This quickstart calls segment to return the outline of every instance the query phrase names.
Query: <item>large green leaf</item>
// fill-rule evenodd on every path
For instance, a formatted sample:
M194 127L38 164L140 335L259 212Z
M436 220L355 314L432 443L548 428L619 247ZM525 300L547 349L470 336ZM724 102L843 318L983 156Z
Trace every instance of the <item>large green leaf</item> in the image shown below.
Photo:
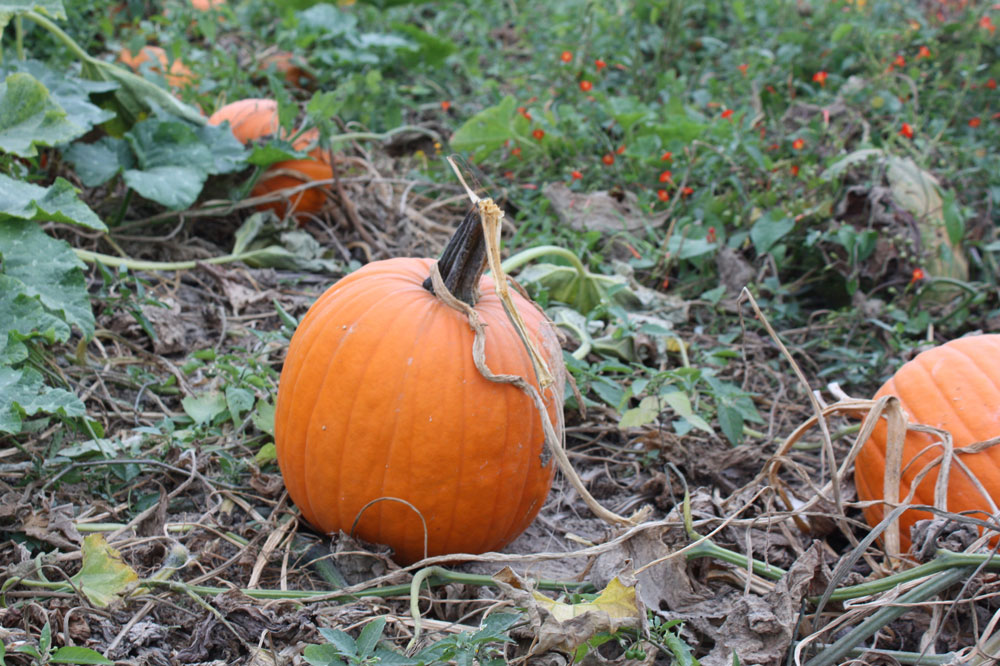
M23 157L31 157L37 154L36 145L52 146L66 143L82 135L87 129L67 119L67 112L55 102L44 85L32 75L20 72L9 75L0 85L0 150Z
M19 281L23 284L19 291L29 297L37 297L49 312L61 317L69 324L78 327L85 336L92 336L94 329L94 319L82 271L83 265L67 242L53 238L44 233L36 223L14 220L0 223L0 257L5 275ZM2 330L0 334L6 335L7 330Z
M30 11L35 11L56 19L66 19L66 14L62 0L0 0L0 33L13 16Z
M88 187L96 187L108 181L123 169L128 169L134 166L135 160L127 142L123 139L106 136L90 144L77 142L70 146L64 153L64 158L73 165L82 182Z
M245 167L248 151L235 139L227 128L205 127L196 128L185 122L160 118L152 118L136 124L125 136L136 157L137 168L128 168L124 174L125 182L142 196L173 209L186 208L195 202L209 174L232 172Z
M0 320L5 330L0 331L0 343L6 340L8 350L22 341L36 336L41 337L48 343L67 341L70 335L70 327L66 322L46 310L39 299L28 294L24 284L21 280L4 274L0 274ZM20 351L15 354L7 357L0 355L0 363L12 363L21 361L25 358Z
M78 198L76 189L67 181L60 177L48 188L13 179L0 173L0 224L10 218L38 221L52 221L82 226L92 230L106 231L107 227L95 213Z
M89 94L94 93L103 93L116 89L119 85L111 82L87 80L61 70L56 70L42 62L30 59L23 61L11 59L0 69L0 73L5 77L13 72L21 72L29 74L38 80L48 91L53 101L66 112L68 118L75 124L80 126L85 132L97 125L115 117L114 112L103 109L90 101Z

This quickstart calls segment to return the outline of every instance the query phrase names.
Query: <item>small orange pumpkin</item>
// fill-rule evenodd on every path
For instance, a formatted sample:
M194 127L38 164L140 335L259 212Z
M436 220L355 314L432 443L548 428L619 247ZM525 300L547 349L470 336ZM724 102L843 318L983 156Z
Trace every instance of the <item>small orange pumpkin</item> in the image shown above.
M174 88L179 88L191 85L194 81L194 76L190 69L180 60L174 60L169 67L169 73L165 73L168 67L168 56L164 49L157 46L148 45L142 47L138 53L133 55L129 50L123 49L119 54L119 61L135 71L139 71L143 64L151 61L157 64L151 66L152 71L156 72L163 76L169 85Z
M960 338L921 353L904 365L876 392L875 399L889 394L898 397L911 422L933 426L950 432L956 448L1000 436L1000 335L992 334ZM881 419L869 440L863 446L855 462L855 482L859 500L883 499L886 446L886 423ZM900 499L905 498L921 468L941 454L936 438L928 434L910 431L906 436L903 448ZM948 510L953 512L974 511L973 517L988 518L990 506L960 466L952 465L948 485ZM1000 445L972 454L959 454L960 458L975 475L995 502L1000 504ZM935 517L930 512L908 509L900 517L901 546L905 552L910 546L910 528L916 521ZM933 505L938 470L936 466L922 481L913 498L915 504ZM883 506L875 504L864 510L869 525L876 526L884 516Z
M283 76L287 83L293 87L307 89L313 86L316 80L315 76L307 70L305 62L298 56L292 53L284 51L278 51L263 57L258 64L258 70L263 76L271 67Z
M279 130L279 124L276 101L268 99L245 99L225 105L213 114L207 122L211 125L218 125L228 120L235 137L244 144L273 135ZM261 177L252 190L251 195L255 197L292 188L316 180L327 180L333 178L332 155L315 146L309 153L311 159L288 160L272 164ZM278 215L315 213L321 210L326 201L326 188L314 187L288 196L290 206L280 200L257 205L259 210L274 210ZM318 130L313 129L304 132L291 143L296 150L306 150L315 145L319 138Z
M352 531L365 540L391 545L399 562L410 563L424 554L423 518L426 522L428 555L481 552L499 549L517 537L536 516L550 489L555 465L543 455L544 439L540 417L532 401L513 385L487 381L474 366L472 355L473 334L466 315L448 306L426 286L433 259L397 258L370 263L331 286L308 311L292 338L280 379L275 418L275 439L278 461L289 493L307 521L323 532ZM538 387L532 363L495 292L492 278L482 276L486 255L467 248L483 241L478 214L475 210L463 222L438 264L446 285L455 296L473 306L486 326L486 363L493 372L519 374ZM542 393L552 423L559 428L565 372L558 343L547 317L529 300L512 293L531 335L558 380Z

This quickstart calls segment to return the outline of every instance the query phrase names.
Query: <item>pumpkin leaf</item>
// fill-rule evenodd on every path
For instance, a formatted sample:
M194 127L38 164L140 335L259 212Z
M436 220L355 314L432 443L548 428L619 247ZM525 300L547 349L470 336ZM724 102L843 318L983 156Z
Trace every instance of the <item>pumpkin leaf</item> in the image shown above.
M618 275L610 276L587 271L579 272L575 267L544 263L528 265L517 274L517 281L526 285L538 285L547 291L550 299L566 304L582 313L588 313L602 303L615 303L629 309L635 309L641 305L639 300L629 286L626 277Z
M76 225L98 231L106 231L107 227L93 211L78 198L78 192L72 184L59 176L50 187L44 187L11 178L0 173L0 222L10 218L35 221L53 221Z
M67 112L55 102L44 85L30 74L19 72L8 75L0 84L0 150L22 157L32 157L37 155L36 145L53 146L67 143L82 135L87 129L67 119Z
M17 292L38 299L48 312L58 316L69 324L77 327L88 339L94 332L94 319L82 270L83 265L65 241L53 239L42 231L37 224L13 219L0 225L0 257L5 275L18 281ZM0 335L7 333L0 329Z
M27 73L39 81L47 90L52 100L66 113L66 117L85 132L115 117L114 112L103 109L92 102L89 97L91 93L102 93L112 91L118 87L116 83L101 81L93 81L77 77L65 71L52 68L40 61L32 59L22 61L12 59L0 69L0 75L6 76L14 72Z
M124 169L131 169L135 165L135 160L127 142L123 139L107 136L89 144L77 142L70 146L63 154L66 160L73 164L76 171L84 185L91 187L102 185Z
M38 414L55 414L70 418L84 416L86 412L85 406L77 396L64 389L45 386L43 377L36 369L28 367L19 369L10 367L0 366L0 433L16 434L20 432L24 418Z
M62 20L66 19L65 9L61 0L0 0L0 32L6 26L10 19L19 14L34 11L52 18Z
M103 608L111 605L136 586L138 582L138 575L130 566L122 561L120 553L108 544L102 534L89 534L84 540L82 547L82 568L71 580L95 606Z
M637 596L635 586L625 586L618 577L612 579L596 598L591 601L572 604L556 601L531 588L508 567L493 577L501 590L518 605L526 607L535 638L531 654L554 650L573 655L578 648L600 633L614 633L622 628L639 629L643 626L645 613Z

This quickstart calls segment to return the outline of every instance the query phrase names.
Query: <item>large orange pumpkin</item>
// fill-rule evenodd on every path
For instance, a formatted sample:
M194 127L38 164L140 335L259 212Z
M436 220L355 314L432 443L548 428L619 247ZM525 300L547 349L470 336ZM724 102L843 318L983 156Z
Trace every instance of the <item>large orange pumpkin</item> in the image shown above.
M467 316L450 307L424 285L434 261L430 259L398 258L370 263L331 286L309 310L293 336L280 379L275 420L277 458L289 493L307 521L323 532L349 531L360 515L355 533L365 540L390 545L401 563L423 558L425 519L428 554L477 553L501 548L519 535L536 516L549 491L555 467L545 454L541 419L531 400L514 385L488 382L473 365L473 335ZM439 265L451 293L473 305L486 326L486 363L493 373L515 373L537 385L532 363L480 263L471 269L450 263L457 255L446 250ZM564 368L558 343L547 317L527 299L514 295L516 305L558 381L542 393L553 425L561 423ZM478 227L478 213L471 213L460 228ZM414 508L389 499L364 507L379 498L398 498Z
M1000 436L1000 335L992 334L961 338L923 352L907 363L876 393L876 399L885 395L897 396L911 421L950 431L956 448ZM883 419L876 427L871 437L862 447L855 463L855 483L860 500L877 500L883 498L886 445L886 426ZM900 499L905 498L921 468L941 454L942 448L931 445L938 439L928 434L910 431L906 436L903 448ZM948 486L948 510L954 512L975 510L974 518L989 518L989 505L965 472L957 465L951 465ZM976 476L996 503L1000 504L1000 447L992 447L977 453L958 456ZM916 521L935 517L927 511L907 510L900 517L901 545L904 551L910 547L910 528ZM934 505L934 487L939 472L936 468L920 483L912 503ZM866 519L873 527L882 520L884 514L882 505L873 505L865 510Z
M273 164L264 173L251 191L252 196L259 196L288 189L317 180L333 179L332 156L315 145L319 137L318 131L314 129L304 132L292 142L297 151L310 149L310 159L288 160ZM277 102L269 99L245 99L225 105L214 113L207 122L212 125L218 125L225 121L229 121L234 136L243 143L265 138L276 133L279 128ZM259 210L274 210L278 215L315 213L321 210L326 201L326 188L314 187L292 194L288 194L289 207L283 199L258 205Z

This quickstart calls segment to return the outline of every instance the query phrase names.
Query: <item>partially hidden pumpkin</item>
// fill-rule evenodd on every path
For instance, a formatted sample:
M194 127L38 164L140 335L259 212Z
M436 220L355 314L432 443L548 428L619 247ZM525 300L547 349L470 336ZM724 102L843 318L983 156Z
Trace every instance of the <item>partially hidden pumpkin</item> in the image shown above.
M191 71L179 58L168 65L168 56L165 50L159 46L146 45L141 48L138 53L133 54L127 49L123 49L119 54L119 61L135 71L139 71L142 65L151 61L150 69L164 77L170 87L179 88L191 85L194 81L194 76Z
M275 418L275 439L278 461L290 496L308 522L323 532L351 531L367 541L391 545L399 562L410 563L424 556L424 520L427 532L427 554L476 553L499 549L517 537L536 516L550 489L555 466L545 453L541 418L531 399L515 386L486 380L475 367L472 354L473 336L467 315L450 307L425 286L434 260L423 258L397 258L370 263L334 284L310 308L292 338L280 379ZM445 251L439 266L450 292L473 306L486 326L485 357L491 372L521 375L538 388L532 362L503 308L490 277L482 277L483 264L462 267L451 261L472 255ZM557 381L542 392L552 424L560 429L565 371L557 338L547 317L528 299L514 294L515 303ZM478 230L478 213L469 213L455 238Z
M258 72L265 75L268 70L272 69L281 75L291 87L306 89L311 88L316 82L316 78L309 70L305 61L293 53L285 51L276 51L262 57L258 63Z
M270 166L261 176L250 193L254 197L288 190L309 182L333 179L332 155L316 146L319 136L318 130L313 129L304 132L291 143L298 150L309 150L309 158L281 161ZM277 133L280 128L276 101L268 99L244 99L225 105L215 112L207 122L212 125L219 125L228 120L234 136L243 143L264 139ZM288 194L286 199L259 204L258 210L273 210L281 217L290 214L298 216L318 213L327 201L326 187L312 187Z
M955 448L1000 436L1000 334L990 334L960 338L921 353L904 365L876 392L875 399L889 394L898 397L911 422L932 426L950 432ZM882 419L861 449L855 463L855 482L859 500L882 500L886 459L886 423ZM903 447L900 499L904 499L924 466L942 453L942 448L933 444L939 439L928 434L908 430ZM982 519L990 517L989 504L960 466L952 464L948 484L947 509L952 512L974 511L973 516ZM982 484L995 503L1000 504L1000 445L974 453L957 455ZM911 542L910 529L916 521L935 517L929 512L910 509L900 516L901 548L908 551ZM912 504L934 505L934 490L939 468L935 467L918 486ZM883 519L884 507L875 503L864 511L867 522L874 527Z

